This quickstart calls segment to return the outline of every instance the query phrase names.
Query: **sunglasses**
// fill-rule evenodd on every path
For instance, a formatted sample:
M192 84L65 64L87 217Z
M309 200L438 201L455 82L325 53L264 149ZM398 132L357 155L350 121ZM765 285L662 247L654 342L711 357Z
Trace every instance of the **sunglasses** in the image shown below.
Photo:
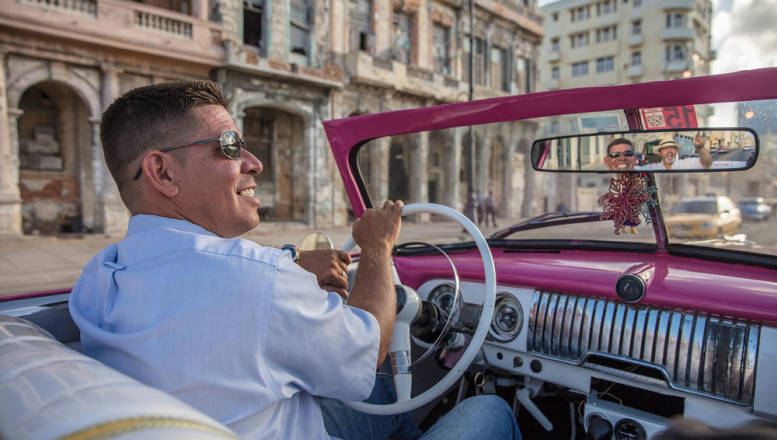
M242 150L246 148L245 140L238 135L234 130L227 130L218 135L220 137L201 140L184 144L158 149L161 152L168 152L177 149L194 145L199 145L219 141L219 148L222 154L229 159L234 160L239 159ZM139 166L138 170L132 180L138 180L142 172L142 167Z
M621 154L625 157L630 157L634 156L634 152L631 150L625 150L627 151L619 152L611 152L607 154L608 157L613 158L617 158L621 156Z

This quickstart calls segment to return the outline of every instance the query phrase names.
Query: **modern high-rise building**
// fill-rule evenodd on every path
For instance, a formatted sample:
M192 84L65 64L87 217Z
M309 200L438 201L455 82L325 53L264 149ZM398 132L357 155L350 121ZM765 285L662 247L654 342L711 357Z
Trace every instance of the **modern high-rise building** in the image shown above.
M716 57L711 47L712 0L561 0L542 7L546 34L542 49L541 85L544 90L549 90L601 85L612 85L671 79L709 74L711 61Z

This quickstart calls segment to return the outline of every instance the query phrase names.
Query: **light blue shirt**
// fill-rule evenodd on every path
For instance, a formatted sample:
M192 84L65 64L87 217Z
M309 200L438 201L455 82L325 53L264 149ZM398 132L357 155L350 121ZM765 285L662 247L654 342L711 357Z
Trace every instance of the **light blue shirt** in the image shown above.
M131 218L126 239L103 250L87 264L70 297L70 311L81 332L81 342L85 353L151 386L166 391L230 427L242 438L267 439L328 439L314 395L347 400L362 400L369 396L374 383L380 335L378 323L371 313L344 305L338 295L320 290L314 276L293 263L287 252L261 246L245 239L225 239L187 221L139 214Z

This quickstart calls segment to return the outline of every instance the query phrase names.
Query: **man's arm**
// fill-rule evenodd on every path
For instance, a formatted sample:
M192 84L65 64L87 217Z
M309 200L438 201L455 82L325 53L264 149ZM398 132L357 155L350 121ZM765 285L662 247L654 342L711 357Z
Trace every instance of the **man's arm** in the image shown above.
M392 202L387 200L382 208L368 210L353 224L353 238L361 248L359 267L349 300L348 305L364 310L372 314L378 322L380 330L380 341L377 367L381 364L388 350L396 315L396 296L391 267L391 252L400 230L402 209L404 205L402 201Z
M712 157L709 149L705 147L708 138L704 136L697 133L694 139L694 146L699 157L699 161L702 167L706 169L710 167L712 163Z

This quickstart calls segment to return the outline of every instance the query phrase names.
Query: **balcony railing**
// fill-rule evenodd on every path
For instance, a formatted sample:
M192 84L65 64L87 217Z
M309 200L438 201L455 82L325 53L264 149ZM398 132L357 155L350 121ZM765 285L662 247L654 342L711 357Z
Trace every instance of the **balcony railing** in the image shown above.
M408 65L406 70L408 76L417 78L426 81L433 81L433 72L412 65Z
M665 10L691 10L695 9L695 0L662 0L662 8Z
M629 77L638 77L642 75L642 65L640 64L638 65L629 65L627 73Z
M633 34L629 36L628 41L628 45L631 46L641 45L643 41L643 39L642 34Z
M58 10L70 13L74 13L86 15L93 17L97 17L97 0L24 0L28 3L50 9Z
M680 59L678 60L665 60L663 63L663 68L662 70L666 73L674 73L683 72L691 68L689 61L685 59Z
M192 61L217 66L224 61L224 53L220 39L220 25L201 18L162 8L127 0L0 0L0 10L8 26L39 33L47 38L67 38L98 45ZM53 11L49 13L41 13L42 8Z
M694 39L694 29L687 27L674 27L672 28L664 28L662 31L662 40L690 40Z
M138 27L158 32L190 39L192 38L192 24L188 22L143 11L134 11L135 23Z

